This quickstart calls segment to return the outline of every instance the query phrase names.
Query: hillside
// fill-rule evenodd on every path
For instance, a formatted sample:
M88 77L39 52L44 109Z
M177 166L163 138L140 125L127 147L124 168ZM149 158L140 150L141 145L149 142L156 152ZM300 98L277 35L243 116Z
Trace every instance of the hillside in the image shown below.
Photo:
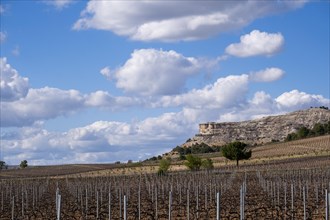
M190 146L194 144L203 142L209 145L222 145L234 141L241 141L251 145L269 143L275 141L284 141L289 133L296 132L298 128L305 127L311 129L317 123L328 123L330 120L330 110L319 108L309 108L311 109L297 111L283 115L264 117L260 119L238 122L230 122L218 123L212 122L204 123L199 125L199 134L197 134L187 142L181 146Z

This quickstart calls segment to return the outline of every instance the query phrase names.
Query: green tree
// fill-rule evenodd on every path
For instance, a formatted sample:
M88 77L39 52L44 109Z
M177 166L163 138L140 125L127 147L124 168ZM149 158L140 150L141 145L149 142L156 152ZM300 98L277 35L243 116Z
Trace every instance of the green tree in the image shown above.
M7 169L7 166L5 162L4 161L0 161L0 170L5 169Z
M312 131L314 134L314 135L318 136L320 135L324 135L326 132L325 126L319 123L316 123L313 128Z
M297 132L298 139L304 138L308 136L310 132L310 130L309 129L305 127L301 127Z
M214 168L213 161L209 158L204 160L203 159L201 166L206 169L209 170L213 169Z
M237 142L233 142L226 145L222 148L222 155L228 159L231 160L236 160L236 165L239 166L239 160L245 160L250 158L252 154L251 149L249 152L247 149L247 144L241 142L235 141Z
M171 163L169 159L162 159L159 164L158 173L157 171L158 175L165 175L168 171L168 170L170 167Z
M209 153L214 152L214 149L208 145L202 142L203 143L192 145L191 148L191 153L194 154Z
M191 170L195 171L199 170L202 164L202 162L201 158L200 158L196 156L194 156L190 154L188 154L187 156L186 154L186 159L185 166L186 166Z
M298 139L298 137L296 133L291 133L287 135L286 141L292 141Z
M25 168L29 165L28 164L27 160L23 160L22 162L21 160L20 167L20 168L24 169Z

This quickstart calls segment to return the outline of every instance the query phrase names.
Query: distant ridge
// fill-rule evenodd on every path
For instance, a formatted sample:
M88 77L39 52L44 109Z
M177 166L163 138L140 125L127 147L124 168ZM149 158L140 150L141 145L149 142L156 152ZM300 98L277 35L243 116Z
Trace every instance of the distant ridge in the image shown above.
M311 109L297 111L282 115L264 117L260 119L237 122L229 122L217 123L213 122L203 123L199 125L199 133L182 145L184 147L203 142L209 145L222 145L234 141L241 141L252 145L261 144L277 141L284 141L288 134L297 131L298 128L305 127L311 129L317 123L326 123L330 121L330 110L322 108L309 108Z

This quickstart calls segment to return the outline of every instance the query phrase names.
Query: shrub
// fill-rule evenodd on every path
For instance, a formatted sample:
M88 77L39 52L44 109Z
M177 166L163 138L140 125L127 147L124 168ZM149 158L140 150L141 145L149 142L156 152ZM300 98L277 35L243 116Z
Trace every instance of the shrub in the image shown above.
M25 168L29 165L28 164L27 160L23 160L22 162L21 160L20 167L20 168L24 169Z
M187 166L190 170L195 171L199 170L202 164L202 162L201 158L197 157L198 156L194 156L190 154L186 156L186 159L185 166Z
M205 169L210 170L214 168L213 161L209 158L207 159L206 159L202 161L202 165L201 166Z
M159 164L158 175L165 175L167 173L170 166L170 164L171 164L169 159L162 159Z

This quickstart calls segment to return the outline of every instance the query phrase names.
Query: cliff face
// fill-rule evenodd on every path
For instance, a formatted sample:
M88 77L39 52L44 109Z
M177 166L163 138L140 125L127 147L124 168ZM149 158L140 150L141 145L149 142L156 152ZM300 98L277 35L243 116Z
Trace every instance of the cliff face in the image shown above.
M296 131L300 128L304 126L311 129L317 123L327 123L330 119L330 110L315 108L310 108L312 109L298 111L283 115L265 117L260 119L240 122L234 122L216 123L212 122L208 123L199 124L199 133L191 139L193 140L182 145L185 146L203 142L210 145L222 145L234 141L241 141L252 145L257 144L269 143L275 140L278 141L284 141L288 134Z

